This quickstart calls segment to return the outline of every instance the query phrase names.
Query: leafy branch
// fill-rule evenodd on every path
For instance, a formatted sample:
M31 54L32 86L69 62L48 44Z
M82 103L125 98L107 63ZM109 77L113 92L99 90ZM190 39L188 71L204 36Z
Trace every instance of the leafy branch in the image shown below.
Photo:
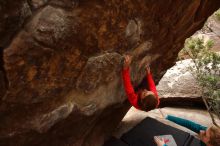
M214 44L215 43L211 40L207 40L206 42L203 38L190 37L192 38L188 38L185 42L185 45L183 49L180 53L182 55L186 55L190 58L192 59L193 65L188 68L189 70L200 86L202 90L202 98L211 117L213 122L216 126L218 126L215 120L214 113L220 120L220 55L217 53L210 50Z

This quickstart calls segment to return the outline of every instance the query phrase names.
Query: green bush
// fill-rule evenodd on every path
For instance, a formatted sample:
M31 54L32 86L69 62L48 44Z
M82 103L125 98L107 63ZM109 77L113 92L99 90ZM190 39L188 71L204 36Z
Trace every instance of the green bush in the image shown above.
M189 68L189 69L202 88L203 90L203 94L202 94L204 102L206 103L207 108L211 115L213 120L213 123L216 124L213 116L211 113L215 113L220 120L220 55L210 50L214 43L211 39L205 42L203 38L191 38L193 37L186 39L182 54L187 54L192 60L194 64L194 65Z

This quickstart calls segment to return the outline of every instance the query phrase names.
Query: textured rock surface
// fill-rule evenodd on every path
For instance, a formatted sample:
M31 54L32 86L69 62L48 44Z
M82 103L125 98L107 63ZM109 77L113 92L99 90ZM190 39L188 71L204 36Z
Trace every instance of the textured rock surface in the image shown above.
M220 46L219 48L220 44L220 20L216 18L215 14L213 14L207 21L205 26L204 26L202 30L199 31L192 36L197 37L203 37L205 41L210 39L214 41L214 46L213 44L212 50L214 50L220 52Z
M189 69L190 66L193 67L193 62L189 59L188 59L176 62L176 65L175 65L167 71L161 79L157 87L158 92L161 100L161 107L168 106L173 106L177 107L183 106L200 107L204 107L203 101L201 97L202 93L201 89Z
M28 17L32 15L31 9L26 0L19 0L15 1L11 0L1 0L0 3L0 35L1 33L0 40L0 46L1 48L7 46L10 42L10 41L15 35L23 25L25 21Z
M189 67L194 65L190 59L186 59L188 60L184 60L176 62L176 65L169 69L166 73L162 78L159 83L157 87L158 92L160 97L165 97L163 98L172 97L201 97L202 94L199 86L192 74L189 70Z
M0 145L72 145L77 146L94 145L99 146L119 122L127 111L129 106L124 95L120 77L122 54L131 53L134 57L131 70L132 80L135 84L139 83L144 76L143 66L149 61L157 82L164 73L173 63L186 38L191 35L202 26L205 21L220 5L220 0L202 0L192 1L188 0L164 1L149 1L141 0L137 1L105 0L101 1L95 0L86 1L68 0L31 0L27 1L23 0L14 1L13 0L0 1L0 37L1 58L0 77L1 86L0 117Z

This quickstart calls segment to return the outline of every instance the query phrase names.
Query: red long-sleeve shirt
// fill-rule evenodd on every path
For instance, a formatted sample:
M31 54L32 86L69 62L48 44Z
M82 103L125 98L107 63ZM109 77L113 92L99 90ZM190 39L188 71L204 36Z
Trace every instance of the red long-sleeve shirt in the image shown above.
M135 92L131 83L130 77L129 68L125 69L123 69L122 72L123 82L126 94L127 94L128 99L132 106L133 106L138 109L141 109L138 104L138 96ZM147 73L146 78L147 78L147 82L149 87L149 90L153 92L155 95L158 101L158 106L159 104L159 99L156 88L155 84L152 77L151 73Z

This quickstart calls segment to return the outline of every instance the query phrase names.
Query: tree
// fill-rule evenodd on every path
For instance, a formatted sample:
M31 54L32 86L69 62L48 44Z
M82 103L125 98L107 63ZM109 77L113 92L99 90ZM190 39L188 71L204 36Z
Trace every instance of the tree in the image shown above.
M213 112L220 120L220 54L216 52L211 51L210 49L213 45L215 43L211 40L209 40L205 41L204 38L194 37L190 37L185 41L185 45L182 51L180 52L181 56L186 55L190 57L192 59L193 65L189 67L189 70L193 75L198 83L201 87L202 91L202 97L205 104L214 124L218 126L215 121L215 117L213 116Z

